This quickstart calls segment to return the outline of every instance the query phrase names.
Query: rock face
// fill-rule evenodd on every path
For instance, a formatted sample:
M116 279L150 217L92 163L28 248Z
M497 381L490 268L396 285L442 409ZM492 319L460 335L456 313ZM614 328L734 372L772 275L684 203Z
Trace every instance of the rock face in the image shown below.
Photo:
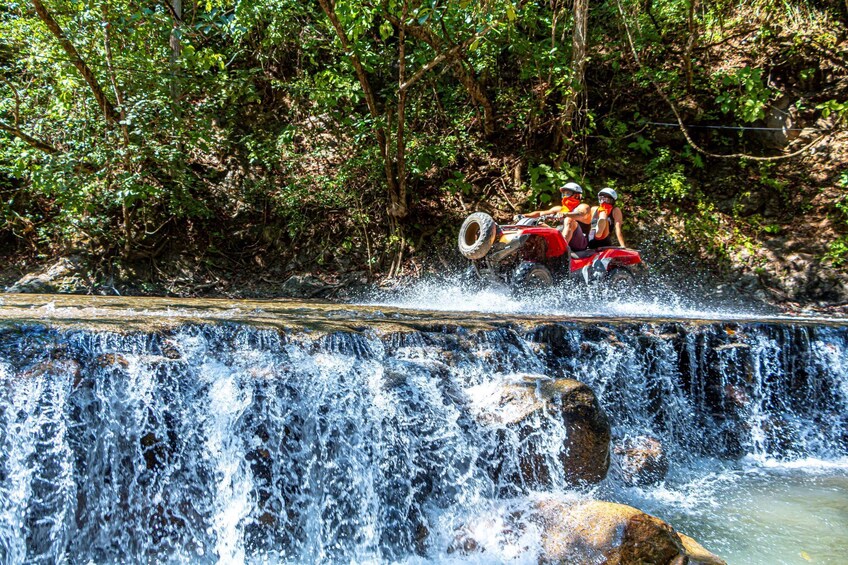
M664 479L668 471L669 463L662 445L658 439L646 436L641 436L633 438L625 438L614 445L613 450L618 462L619 473L623 482L629 486L645 486L657 483Z
M684 534L677 532L689 559L689 565L726 565L725 561L706 549L694 539Z
M681 540L671 526L659 519L630 506L595 500L569 504L550 500L538 504L539 518L543 531L542 536L543 554L539 561L543 563L598 563L619 564L642 563L683 565L687 562L686 551Z
M5 290L10 293L41 293L74 292L86 287L87 283L84 273L83 260L77 256L71 256L62 259L38 272L27 274Z
M475 406L476 416L479 421L490 424L503 425L517 432L522 441L521 472L525 485L549 485L553 471L537 442L525 441L532 433L544 438L555 424L550 417L560 420L565 429L565 439L561 446L558 459L566 479L573 483L597 483L605 478L609 465L610 423L593 392L586 384L570 379L552 379L536 375L525 375L519 381L504 384Z

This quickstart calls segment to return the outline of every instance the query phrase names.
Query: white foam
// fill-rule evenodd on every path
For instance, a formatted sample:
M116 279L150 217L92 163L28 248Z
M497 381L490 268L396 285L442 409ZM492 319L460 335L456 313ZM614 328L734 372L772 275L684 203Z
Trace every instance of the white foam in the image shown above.
M393 290L375 291L356 302L364 305L416 310L564 316L582 319L617 317L644 319L718 320L729 321L762 318L777 320L831 323L846 319L815 315L793 315L777 313L775 309L765 304L735 302L721 303L680 293L661 284L637 286L623 293L614 293L604 286L592 287L573 282L561 284L541 291L514 293L505 286L494 285L478 290L460 282L455 276L435 279L417 279Z
M812 457L793 460L779 460L774 458L753 456L749 455L742 460L747 470L764 469L773 470L800 471L812 474L830 474L836 471L844 470L848 471L848 457L832 459L824 459Z

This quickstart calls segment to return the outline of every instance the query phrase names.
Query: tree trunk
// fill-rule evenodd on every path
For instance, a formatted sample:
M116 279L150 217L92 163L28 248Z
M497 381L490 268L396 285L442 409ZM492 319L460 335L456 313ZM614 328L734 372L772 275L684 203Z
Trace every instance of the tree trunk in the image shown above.
M692 56L697 40L697 31L695 19L695 12L697 8L698 0L689 0L688 19L688 35L685 50L684 60L687 92L691 93L693 86L693 67Z
M580 109L585 101L585 73L587 46L588 16L588 0L574 0L573 12L574 16L574 28L572 36L572 67L573 77L571 83L571 90L566 101L562 124L564 139L571 138L575 129L575 122L578 117Z
M118 106L121 125L121 130L123 135L125 146L129 146L129 138L128 129L125 123L125 111L122 93L117 83L116 75L114 69L112 54L110 32L110 23L108 20L108 3L104 2L102 5L102 24L104 35L104 49L109 77Z
M181 43L178 35L178 31L181 25L183 12L182 5L182 0L171 0L172 13L174 20L169 40L169 44L171 49L170 57L171 77L170 92L172 100L176 108L181 92L179 81L177 64L181 54Z
M368 108L373 119L378 120L380 114L373 91L363 66L356 52L353 50L347 35L336 14L331 0L319 0L319 4L329 19L346 52L350 54L350 58L364 94ZM408 212L405 203L398 203L398 197L399 191L394 173L393 158L388 146L386 129L376 125L375 134L384 162L384 166L388 188L390 206L388 210L389 215L395 218L404 218Z
M456 72L457 77L466 89L471 98L481 106L483 110L484 128L484 133L486 137L490 137L494 135L497 125L494 107L486 94L482 86L471 73L467 71L461 59L456 63L455 68L459 68Z
M124 168L129 171L132 167L131 158L129 151L130 141L128 129L125 120L126 115L121 91L118 85L113 63L110 33L110 23L108 19L108 2L103 2L102 7L102 24L104 36L104 49L109 77L118 106L120 114L120 128L122 133L124 146ZM127 202L126 195L121 202L124 234L124 257L129 257L134 243L134 237L132 228L131 215ZM107 188L111 188L111 170L107 182Z
M40 0L32 0L33 5L39 17L57 39L69 58L71 63L76 67L88 84L107 121L111 123L117 123L120 118L114 106L104 93L93 73L81 57L72 43L67 38L63 31Z
M399 68L397 112L398 118L396 148L396 154L398 189L397 200L394 204L396 208L406 210L407 206L407 189L405 165L405 117L407 90L405 86L405 46L406 36L404 30L400 27L399 32L398 64ZM403 5L403 14L402 19L406 19L408 7L408 1L404 0Z

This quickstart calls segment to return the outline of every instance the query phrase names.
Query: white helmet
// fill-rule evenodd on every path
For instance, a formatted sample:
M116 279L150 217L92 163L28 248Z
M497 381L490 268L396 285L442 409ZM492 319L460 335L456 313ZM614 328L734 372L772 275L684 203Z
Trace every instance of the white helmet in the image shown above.
M578 194L582 195L583 191L582 187L578 184L574 182L569 182L560 187L560 192L571 191Z
M605 195L613 199L613 201L617 201L618 197L616 191L611 188L607 187L605 188L604 188L598 192L598 197Z

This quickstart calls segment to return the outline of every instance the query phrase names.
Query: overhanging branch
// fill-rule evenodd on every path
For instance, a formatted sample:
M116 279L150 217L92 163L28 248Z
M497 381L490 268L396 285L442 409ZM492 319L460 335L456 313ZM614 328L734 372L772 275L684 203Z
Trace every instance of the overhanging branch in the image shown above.
M76 67L88 84L107 121L111 123L118 123L120 118L112 102L106 97L95 76L61 28L40 0L32 0L33 5L39 17L56 38L70 59L72 64Z
M0 121L0 130L5 131L20 139L29 145L43 152L50 154L55 154L60 153L58 149L47 143L31 136L22 131L17 127L7 124L4 122Z

